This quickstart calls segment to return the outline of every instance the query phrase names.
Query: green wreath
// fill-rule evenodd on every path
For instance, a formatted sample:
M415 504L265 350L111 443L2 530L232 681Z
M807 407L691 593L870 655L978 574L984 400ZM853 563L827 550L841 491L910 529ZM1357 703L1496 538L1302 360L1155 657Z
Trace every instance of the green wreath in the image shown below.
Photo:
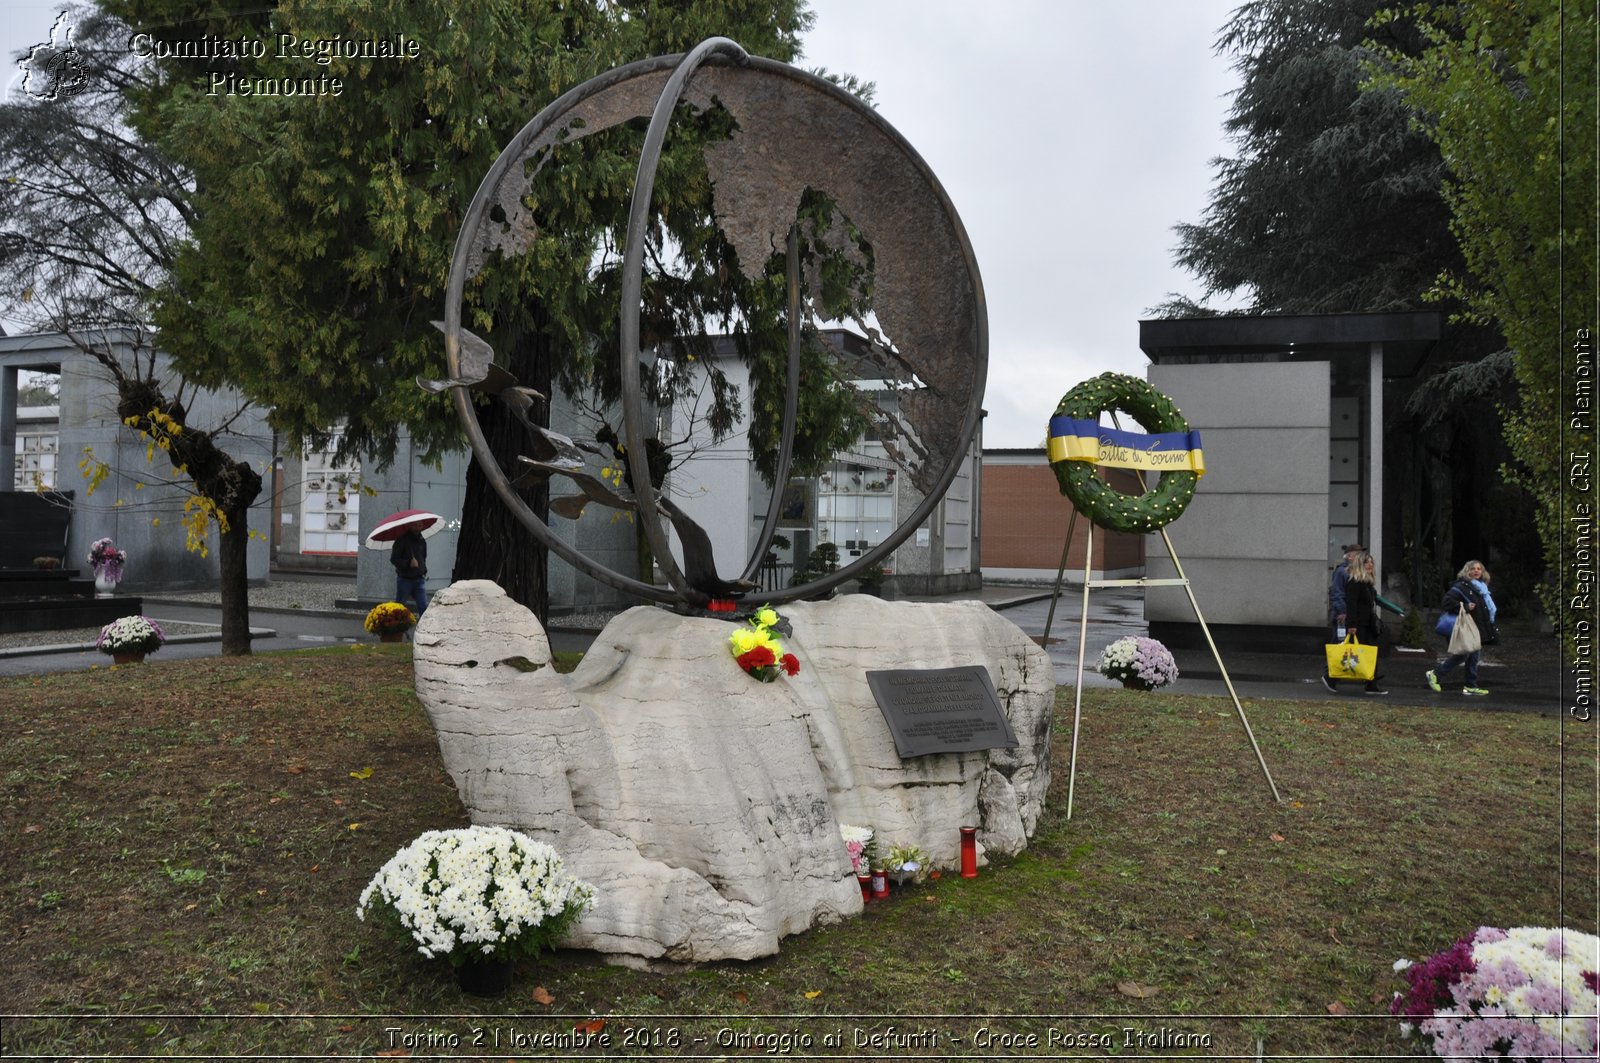
M1062 460L1051 463L1061 489L1078 511L1100 528L1129 533L1151 533L1181 516L1193 496L1199 474L1192 471L1161 472L1158 487L1140 496L1127 495L1113 488L1097 474L1097 467L1089 461ZM1100 413L1109 409L1127 413L1152 433L1189 432L1189 424L1170 399L1139 378L1109 372L1077 385L1064 396L1053 415L1097 422Z

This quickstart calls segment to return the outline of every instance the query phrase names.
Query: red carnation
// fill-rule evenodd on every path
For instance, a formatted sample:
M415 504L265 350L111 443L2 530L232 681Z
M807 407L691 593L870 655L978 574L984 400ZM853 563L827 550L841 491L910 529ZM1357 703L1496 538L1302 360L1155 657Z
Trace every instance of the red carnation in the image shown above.
M794 676L798 674L800 670L800 665L798 659L791 653L786 653L782 658L781 663L785 673L789 676Z
M737 663L748 672L760 667L770 666L778 662L770 647L764 646L758 646L737 657Z

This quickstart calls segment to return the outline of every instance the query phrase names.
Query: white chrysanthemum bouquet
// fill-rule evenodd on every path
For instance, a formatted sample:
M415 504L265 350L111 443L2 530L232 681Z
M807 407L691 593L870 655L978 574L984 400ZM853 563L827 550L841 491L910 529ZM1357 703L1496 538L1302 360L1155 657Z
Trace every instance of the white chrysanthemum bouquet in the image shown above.
M97 648L106 655L152 653L161 648L165 640L165 634L157 622L142 615L132 615L122 617L103 626L96 641Z
M454 965L489 956L505 960L533 956L562 939L585 911L594 907L595 887L564 873L562 858L551 847L507 828L475 826L469 828L426 832L388 861L361 894L356 915L363 920L371 907L382 906L415 941L425 958L446 957Z

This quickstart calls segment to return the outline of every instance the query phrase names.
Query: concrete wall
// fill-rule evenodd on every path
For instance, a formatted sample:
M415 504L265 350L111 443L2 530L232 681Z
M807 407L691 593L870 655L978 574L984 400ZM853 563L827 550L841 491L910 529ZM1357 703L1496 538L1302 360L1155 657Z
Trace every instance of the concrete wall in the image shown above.
M1200 429L1207 467L1188 510L1167 529L1208 625L1308 628L1322 626L1326 599L1330 398L1327 361L1151 366L1149 382L1177 403L1193 428ZM1182 588L1150 588L1146 597L1146 618L1151 622L1194 623L1194 612ZM1150 536L1145 543L1146 571L1154 579L1176 575L1161 537Z
M129 593L147 593L160 589L209 588L219 579L215 526L206 533L206 554L189 550L183 522L186 479L174 471L161 450L147 458L147 440L121 424L116 411L116 387L103 367L58 335L7 338L30 346L29 356L47 355L60 363L59 433L61 462L57 472L57 487L76 492L68 538L67 565L88 572L87 555L90 542L109 535L128 554L122 588ZM265 534L271 518L270 475L273 439L260 411L252 409L233 421L232 431L217 441L232 457L249 463L263 476L263 488L250 512L250 529ZM214 428L235 417L243 401L231 392L202 392L189 396L187 423L201 430ZM269 543L257 535L247 547L247 570L251 581L265 581L269 571ZM87 448L112 470L92 495L78 466ZM162 356L157 371L167 395L176 395L178 380ZM118 341L112 347L125 362L136 356L131 343Z
M549 521L553 533L588 558L621 575L641 580L638 561L638 528L633 514L593 504L574 522L553 514ZM571 564L552 554L549 561L550 605L553 614L610 609L638 602L574 568ZM551 410L551 429L577 440L592 440L599 426L591 419L579 419L570 402L556 401ZM577 492L571 482L558 478L552 481L552 498ZM606 419L621 436L623 420L619 407L602 412ZM586 453L588 471L596 475L612 461Z
M730 434L713 444L710 431L702 420L689 421L695 410L686 403L674 407L671 439L688 441L675 449L675 453L694 455L668 476L667 487L673 502L708 533L719 577L737 580L747 565L761 523L752 516L749 428L749 371L742 361L730 357L719 362L719 367L741 398L740 414ZM681 568L683 561L682 545L671 525L664 522L673 554Z
M363 543L380 522L391 513L407 509L423 509L442 515L446 526L427 539L429 572L426 584L430 594L450 584L465 490L465 477L468 453L462 450L445 455L440 469L425 464L412 452L409 437L402 437L395 462L382 471L364 467L361 478L366 486L376 490L376 496L363 495L360 504L360 530ZM357 595L364 600L389 600L395 596L395 573L389 562L389 549L362 547L357 557Z
M439 469L424 463L412 450L409 439L402 437L396 460L386 471L364 470L364 483L378 491L376 497L364 496L361 501L361 532L363 541L386 515L405 509L426 509L445 517L447 526L428 540L428 590L433 593L451 583L471 453L465 449L446 454ZM551 515L549 525L554 534L586 556L622 574L637 577L634 521L614 510L592 504L577 522ZM582 573L553 553L549 560L549 598L552 615L629 605L620 593ZM363 600L388 600L394 596L394 572L388 561L388 550L362 549L357 559L357 596ZM577 420L570 403L556 402L551 413L552 430L577 438L592 438L596 425ZM575 493L570 482L558 477L552 481L552 496ZM605 462L590 454L590 471L597 474Z

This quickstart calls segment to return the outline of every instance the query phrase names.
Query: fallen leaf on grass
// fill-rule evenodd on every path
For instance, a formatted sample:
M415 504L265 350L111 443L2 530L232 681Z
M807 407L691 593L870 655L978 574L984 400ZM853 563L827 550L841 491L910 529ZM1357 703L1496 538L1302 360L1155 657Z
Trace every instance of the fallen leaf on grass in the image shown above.
M22 829L22 833L27 834L42 832L44 828L41 824L28 824Z
M285 771L290 774L302 774L306 769L303 764L291 764L286 767Z
M1143 999L1154 997L1159 991L1157 987L1145 985L1130 981L1121 981L1115 984L1118 991L1124 995L1138 999Z
M410 1054L409 1050L402 1047L376 1051L375 1056L379 1058L409 1058Z
M811 1000L816 999L822 995L823 990L813 990L809 991L805 991L803 995L806 999Z
M1330 1015L1341 1016L1349 1015L1348 1009L1340 1002L1336 1001L1327 1005L1327 1011Z
M603 1031L605 1027L605 1020L597 1018L585 1022L574 1025L574 1031L581 1034L596 1035Z
M1280 843L1286 841L1285 836L1275 832L1270 835L1272 841Z
M365 767L359 770L349 772L350 777L360 780L364 780L370 778L373 774L373 769L370 767Z
M741 1004L747 1004L749 1000L748 994L741 991L739 991L732 994L734 1000Z
M554 998L544 986L538 986L533 989L531 996L536 1003L547 1006L554 1003Z

